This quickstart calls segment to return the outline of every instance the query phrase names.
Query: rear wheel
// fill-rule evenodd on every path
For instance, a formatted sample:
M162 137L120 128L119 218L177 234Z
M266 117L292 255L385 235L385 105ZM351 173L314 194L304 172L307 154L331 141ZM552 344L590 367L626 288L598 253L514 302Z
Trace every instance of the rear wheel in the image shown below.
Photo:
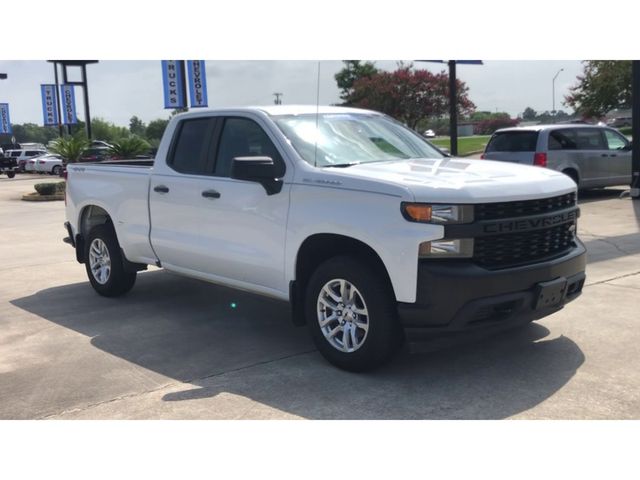
M15 177L15 172L7 172L8 179L9 177L10 179Z
M52 171L51 171L53 175L58 176L60 175L62 168L60 165L55 165L52 169Z
M351 371L364 371L373 369L387 362L402 344L403 334L398 320L394 296L385 277L363 260L343 256L330 259L319 266L310 278L306 291L305 304L305 315L314 341L321 354L330 362L340 368Z
M136 272L125 271L121 251L113 227L107 224L103 224L92 228L88 236L85 246L85 265L88 277L94 289L101 295L109 297L118 296L128 292L134 286L136 278Z

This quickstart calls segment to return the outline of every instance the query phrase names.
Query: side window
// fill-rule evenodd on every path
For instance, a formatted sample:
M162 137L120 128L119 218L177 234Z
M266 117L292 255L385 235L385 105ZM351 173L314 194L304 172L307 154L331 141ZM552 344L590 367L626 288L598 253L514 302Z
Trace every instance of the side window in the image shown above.
M43 153L39 151L26 151L25 154L26 156L31 157L35 156L40 155Z
M607 141L609 151L610 150L620 150L625 149L628 145L628 141L619 134L613 131L609 130L604 130L605 137Z
M576 131L572 129L559 129L551 132L549 136L549 150L577 150L576 135Z
M10 154L10 156L15 158L19 157L21 152L19 151L12 151Z
M605 144L604 137L601 130L593 128L591 129L581 129L577 130L576 142L579 150L605 150L608 148Z
M195 119L182 121L178 127L177 132L177 136L174 140L170 157L169 166L178 172L191 174L202 175L210 174L208 170L209 149L213 134L213 127L215 123L215 119L211 118L199 118Z
M249 119L237 117L225 118L223 129L219 140L215 171L215 176L220 176L229 177L231 173L231 166L233 158L237 157L260 156L271 157L276 165L280 166L284 175L284 163L276 148L270 139L261 127L255 122Z

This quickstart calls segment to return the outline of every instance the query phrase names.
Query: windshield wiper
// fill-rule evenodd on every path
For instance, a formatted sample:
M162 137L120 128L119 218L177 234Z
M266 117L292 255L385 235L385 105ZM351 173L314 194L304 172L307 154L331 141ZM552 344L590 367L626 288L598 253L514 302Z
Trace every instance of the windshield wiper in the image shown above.
M332 164L323 166L322 168L330 168L328 167L337 168L345 168L360 164L363 162L352 162L352 163Z

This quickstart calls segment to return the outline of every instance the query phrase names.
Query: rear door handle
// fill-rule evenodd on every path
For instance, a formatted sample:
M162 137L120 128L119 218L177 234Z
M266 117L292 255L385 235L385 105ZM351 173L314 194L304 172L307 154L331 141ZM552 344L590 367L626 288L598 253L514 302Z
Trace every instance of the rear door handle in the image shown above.
M202 192L202 196L206 198L219 198L222 196L221 195L218 191L214 190L206 190Z
M611 154L610 157L617 157L617 154Z
M160 193L167 193L169 192L169 188L167 186L163 185L158 185L154 187L154 191Z

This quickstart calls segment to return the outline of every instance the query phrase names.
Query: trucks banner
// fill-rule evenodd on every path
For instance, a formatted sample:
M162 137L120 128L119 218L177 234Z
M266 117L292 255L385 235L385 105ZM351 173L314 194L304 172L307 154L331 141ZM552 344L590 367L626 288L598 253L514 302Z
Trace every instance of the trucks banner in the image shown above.
M41 87L42 105L44 126L50 126L59 124L58 106L56 94L57 95L55 84L42 84Z
M74 87L70 84L63 84L60 86L61 92L63 116L63 123L66 125L76 124L78 123L77 119L75 101Z
M183 67L183 62L176 60L162 60L162 66L164 97L164 104L166 109L186 108L185 87L185 83Z
M190 104L192 108L208 107L206 76L205 62L202 60L187 60L188 68L188 72L190 95Z
M11 134L12 132L9 111L9 103L0 103L0 133Z

